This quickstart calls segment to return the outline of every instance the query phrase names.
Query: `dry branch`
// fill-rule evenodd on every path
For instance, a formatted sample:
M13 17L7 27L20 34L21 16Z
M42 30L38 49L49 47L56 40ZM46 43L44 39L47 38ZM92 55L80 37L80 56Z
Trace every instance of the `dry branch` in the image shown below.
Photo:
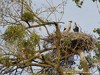
M58 58L57 54L58 50L57 50L59 47L60 51L59 50L61 57L62 55L62 58L58 57L61 59L64 58L62 59L67 58L69 58L68 54L69 55L73 55L78 54L81 58L82 63L83 61L82 65L85 65L81 67L83 67L83 72L89 72L89 70L86 58L85 59L84 51L95 50L96 46L95 48L95 42L96 44L95 37L94 39L91 35L83 33L77 32L72 32L66 33L68 32L62 32L61 34L61 38L59 44L61 45L57 45L57 44L56 40L60 40L59 39L57 36L57 31L56 34L52 34L46 38L42 39L44 40L49 43L50 43L52 47L57 47L52 51L56 54L53 54ZM83 74L86 75L88 75L88 73Z

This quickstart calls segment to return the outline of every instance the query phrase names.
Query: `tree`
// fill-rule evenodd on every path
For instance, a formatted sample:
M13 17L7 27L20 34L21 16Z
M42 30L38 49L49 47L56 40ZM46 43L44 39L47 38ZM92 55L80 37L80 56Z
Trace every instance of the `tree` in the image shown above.
M66 5L67 1L68 0L64 0L56 6L52 6L51 5L49 1L47 0L45 1L51 6L49 7L45 8L45 10L39 7L40 8L37 7L36 9L32 8L32 1L30 0L2 0L0 3L1 5L0 10L3 12L0 12L0 25L6 29L2 31L5 33L1 33L0 44L0 74L7 74L11 75L13 74L18 75L18 74L22 75L24 73L29 73L33 75L63 75L76 73L80 74L89 75L89 69L93 68L95 65L100 71L100 66L93 64L100 63L99 58L100 60L99 47L99 42L95 42L98 40L96 40L90 35L85 33L77 32L68 32L70 33L62 32L60 31L60 27L59 27L62 22L59 21L64 17L62 17L64 13L64 6ZM73 69L72 65L74 65L76 64L73 58L75 57L78 56L80 57L80 61L79 65L75 65L80 69L83 68L83 72L79 70ZM73 0L71 1L75 2L78 7L81 7L84 2L84 0L83 1L77 0ZM44 31L43 28L45 28L45 31L47 33L45 36L41 36L41 33L37 33L43 31ZM95 56L91 56L91 57L88 55L92 50L95 54L96 52ZM56 17L57 21L53 21L54 19L55 14L59 14L60 15ZM50 32L50 28L52 27L56 30L52 33ZM93 30L99 34L99 32L100 30L96 29L98 30ZM38 69L39 66L39 70L34 71L34 69ZM93 0L93 2L97 2L97 1L97 0ZM85 52L87 55L86 57L84 54ZM98 1L98 2L100 2L99 0ZM34 6L35 8L35 3ZM85 72L87 73L82 73Z

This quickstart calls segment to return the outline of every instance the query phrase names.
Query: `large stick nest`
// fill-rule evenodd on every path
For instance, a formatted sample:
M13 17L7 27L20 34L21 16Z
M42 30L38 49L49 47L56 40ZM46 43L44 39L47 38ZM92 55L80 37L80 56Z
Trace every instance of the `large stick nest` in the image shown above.
M61 38L60 43L61 51L63 49L64 50L68 50L66 51L71 50L80 50L78 49L85 50L90 50L95 49L95 42L96 44L95 38L92 37L94 36L85 33L77 32L62 32L61 34ZM57 42L56 34L52 34L46 38L46 42L50 43L52 47L53 46L54 47L55 46L56 48L56 40Z

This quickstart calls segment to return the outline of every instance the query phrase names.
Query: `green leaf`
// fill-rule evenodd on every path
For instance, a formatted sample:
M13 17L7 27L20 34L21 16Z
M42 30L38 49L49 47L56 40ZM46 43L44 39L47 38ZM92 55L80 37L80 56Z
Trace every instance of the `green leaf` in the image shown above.
M5 32L3 36L3 39L7 42L12 43L17 40L21 40L21 37L22 39L25 35L25 31L26 29L24 25L17 25L13 26L8 26L8 27Z

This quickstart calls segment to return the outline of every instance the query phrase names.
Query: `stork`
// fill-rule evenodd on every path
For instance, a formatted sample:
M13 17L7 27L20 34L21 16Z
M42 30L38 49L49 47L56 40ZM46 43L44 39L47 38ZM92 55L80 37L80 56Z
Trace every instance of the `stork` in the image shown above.
M76 21L73 29L74 32L79 32L79 28L76 23Z
M69 21L69 23L66 27L65 29L64 27L64 31L69 32L71 28L71 25L72 21Z

